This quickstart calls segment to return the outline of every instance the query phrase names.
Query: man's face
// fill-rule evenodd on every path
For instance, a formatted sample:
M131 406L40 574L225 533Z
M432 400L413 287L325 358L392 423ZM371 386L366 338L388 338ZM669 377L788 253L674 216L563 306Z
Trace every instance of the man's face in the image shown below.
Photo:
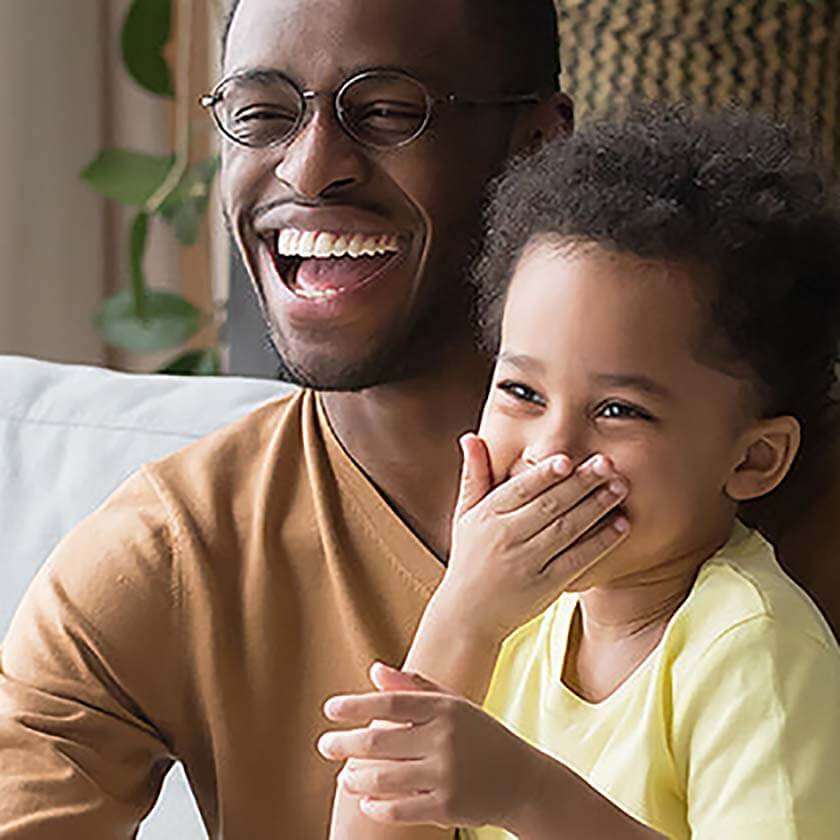
M507 154L514 109L439 107L427 132L407 146L385 151L370 150L349 137L338 122L329 95L310 101L310 118L290 144L266 149L245 148L225 140L221 183L225 212L259 296L287 378L320 389L353 390L398 379L431 362L431 351L467 333L467 306L463 270L472 251L486 181L499 170ZM425 83L433 93L489 96L500 93L481 76L480 45L471 42L460 3L422 0L243 0L233 23L225 64L225 76L254 68L279 69L303 90L332 93L351 75L373 68L399 68ZM321 234L324 257L290 258L278 256L278 242L297 248ZM378 243L385 254L367 257L335 256L355 238L357 245Z
M570 252L544 245L528 247L513 277L504 313L499 357L479 433L487 441L496 482L526 471L525 455L538 459L565 452L577 465L597 453L608 455L631 488L623 507L632 525L628 540L575 583L576 590L605 585L705 547L728 524L735 509L724 488L740 458L742 436L753 421L748 383L697 360L697 349L708 315L697 294L697 281L685 266L607 252L594 245Z

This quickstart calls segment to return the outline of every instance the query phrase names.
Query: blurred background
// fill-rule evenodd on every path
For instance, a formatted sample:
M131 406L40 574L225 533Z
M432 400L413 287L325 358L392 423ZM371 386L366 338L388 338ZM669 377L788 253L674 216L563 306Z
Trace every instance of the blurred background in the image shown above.
M127 370L154 370L174 353L137 354L107 343L92 321L103 302L130 284L129 237L133 209L103 196L79 175L105 149L127 149L158 156L172 155L176 142L178 100L145 91L127 72L120 39L132 0L0 0L0 111L3 115L0 147L0 352L35 356L49 360L87 363ZM228 245L217 208L213 205L192 246L182 246L160 217L150 221L144 267L150 286L178 292L208 314L224 306L228 296ZM189 104L192 129L189 155L192 161L212 155L215 138L197 102L217 74L219 27L222 4L201 0L184 4L176 0L170 5L172 30L163 54L177 76L177 48L189 49L188 89L176 94ZM181 349L218 343L218 331L213 321ZM185 32L183 8L190 7L189 32Z
M172 364L184 372L274 375L275 364L243 273L230 249L210 180L217 140L197 100L218 78L218 42L226 0L0 0L0 111L4 116L0 139L0 353L150 372ZM840 23L837 0L566 0L558 5L563 52L564 86L575 98L580 118L605 110L629 96L681 98L718 106L731 100L807 123L822 154L837 167L840 156ZM150 303L157 321L145 331L137 325L138 286L173 295ZM174 188L188 197L182 205L154 207L154 193Z

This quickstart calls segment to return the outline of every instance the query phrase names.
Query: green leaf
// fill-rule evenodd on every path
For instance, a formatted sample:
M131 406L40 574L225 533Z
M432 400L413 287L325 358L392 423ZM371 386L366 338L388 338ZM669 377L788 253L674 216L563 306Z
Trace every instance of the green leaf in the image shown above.
M82 171L81 178L106 197L130 206L143 206L163 182L173 163L172 156L158 156L119 149L109 149L104 151Z
M218 376L221 372L221 362L218 351L214 348L207 348L187 352L177 357L158 370L158 373L174 375L203 376Z
M133 302L136 313L141 320L146 317L146 287L143 267L148 231L148 213L140 212L135 219L131 229L130 238L130 262Z
M158 291L145 291L145 317L141 318L136 311L132 290L126 289L104 302L95 317L95 325L107 343L136 353L146 353L174 348L188 340L198 332L209 320L207 316L182 297L173 293Z
M164 202L160 209L160 213L166 221L172 225L176 236L183 245L192 245L196 242L200 225L206 212L210 197L212 183L219 168L220 162L218 156L197 164L190 168L176 189Z
M128 71L138 84L152 93L162 96L173 97L174 93L171 72L162 52L170 37L172 15L171 0L134 0L129 10L124 23L121 36L123 58Z

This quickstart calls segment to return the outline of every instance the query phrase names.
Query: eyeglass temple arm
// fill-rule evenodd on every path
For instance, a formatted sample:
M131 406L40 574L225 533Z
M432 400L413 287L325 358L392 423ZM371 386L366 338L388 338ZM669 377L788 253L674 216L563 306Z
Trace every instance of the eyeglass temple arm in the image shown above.
M512 95L504 97L487 98L479 99L462 97L454 93L450 93L445 96L433 101L440 103L472 105L481 106L488 105L521 104L537 104L545 99L545 96L539 93Z

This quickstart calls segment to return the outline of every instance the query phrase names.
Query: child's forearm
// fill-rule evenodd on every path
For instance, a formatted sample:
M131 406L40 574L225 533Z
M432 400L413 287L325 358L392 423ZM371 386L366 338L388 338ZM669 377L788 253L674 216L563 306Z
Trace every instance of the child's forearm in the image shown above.
M533 747L528 747L531 753L530 766L525 776L528 780L518 803L514 803L511 825L505 826L521 840L562 840L585 837L589 840L667 840L664 836L642 824L619 808L566 766Z
M485 697L502 641L477 628L470 618L468 605L458 605L451 602L446 593L439 588L429 602L423 615L402 670L414 672L480 705Z

